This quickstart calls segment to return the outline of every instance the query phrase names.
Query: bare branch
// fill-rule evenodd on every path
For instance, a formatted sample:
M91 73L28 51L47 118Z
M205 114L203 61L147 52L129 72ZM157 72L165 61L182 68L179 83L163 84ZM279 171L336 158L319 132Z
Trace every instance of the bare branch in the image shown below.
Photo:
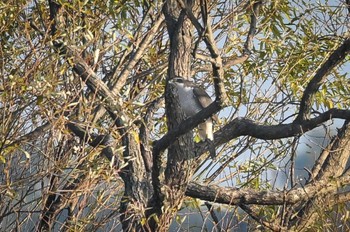
M209 177L205 179L205 183L209 183L216 179L228 165L230 165L232 162L249 148L249 142L247 142L247 143L240 151L235 154L230 156L220 167L215 170Z
M329 120L334 118L343 119L350 119L350 110L344 110L333 108L311 119L302 121L299 123L292 122L294 123L275 125L262 125L255 123L249 119L241 118L237 118L228 124L216 133L215 138L215 144L219 145L232 139L244 135L248 135L256 138L268 140L285 138L294 136L302 134L319 126L323 123Z
M251 120L244 118L237 118L233 120L215 133L214 138L214 145L219 146L233 139L243 135L248 135L260 139L270 140L275 139L279 139L291 137L302 134L315 128L319 126L323 123L333 118L346 119L350 119L350 110L342 110L333 108L327 111L310 120L306 120L300 123L292 122L294 123L275 125L261 125L256 123ZM207 151L208 149L207 143L202 142L202 143L197 144L196 154L197 153L196 157L198 157ZM180 130L175 130L178 132L171 132L171 134L182 134ZM185 124L189 127L191 125ZM168 134L170 135L170 131Z
M344 110L333 108L323 113L312 119L303 121L299 123L293 122L294 123L275 125L264 125L258 124L249 119L243 118L237 118L233 120L215 133L214 138L214 145L217 146L221 145L237 137L246 135L261 139L269 140L285 138L291 137L303 134L319 126L323 123L331 119L350 119L350 110ZM202 142L197 144L196 153L197 153L196 157L200 156L208 150L208 143ZM176 134L180 132L178 130Z
M218 231L222 231L222 229L219 223L219 220L213 208L213 205L208 202L205 202L206 207L207 207L214 222L216 227L217 227Z
M249 204L264 205L274 205L293 204L313 198L313 197L328 194L337 194L337 189L342 186L350 184L350 175L344 175L336 180L325 179L305 185L307 186L297 188L287 191L259 191L251 189L238 189L226 187L208 186L201 185L195 182L190 182L186 191L186 195L191 197L198 198L202 200L231 205Z
M333 108L312 119L303 121L304 122L298 123L294 122L289 124L271 125L260 125L248 119L242 118L237 118L225 126L215 133L214 140L215 147L227 142L237 137L244 135L248 135L256 138L268 140L286 138L302 134L319 126L323 123L333 118L344 119L350 119L350 110L342 110ZM220 106L215 102L214 102L194 116L189 118L184 121L176 128L170 131L159 140L154 142L153 152L158 153L164 150L178 137L186 133L194 128L199 124L220 110ZM208 148L208 144L204 142L197 145L197 157L204 153Z

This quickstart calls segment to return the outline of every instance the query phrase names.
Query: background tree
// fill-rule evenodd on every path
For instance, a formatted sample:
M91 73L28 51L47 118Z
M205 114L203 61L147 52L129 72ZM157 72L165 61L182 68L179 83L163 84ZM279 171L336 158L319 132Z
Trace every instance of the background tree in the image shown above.
M0 224L7 230L31 231L62 230L92 231L96 230L153 231L167 231L174 217L179 224L185 219L176 213L184 205L191 205L205 215L205 221L213 220L215 229L232 230L241 222L249 222L249 230L261 226L274 231L295 230L349 228L348 208L350 175L346 165L350 156L349 107L349 20L350 8L347 1L304 2L294 1L218 1L190 0L140 1L19 1L0 2L1 62L0 98L1 118L0 128L1 194ZM166 83L176 75L191 78L206 89L216 99L210 106L191 118L185 119L173 89ZM214 160L208 157L209 144L198 141L195 129L198 124L220 111L221 122L217 124L214 142L217 156ZM319 145L320 154L302 153L303 143L312 144L307 132L318 127L328 127L336 119L340 128L336 132L316 135L328 141ZM298 153L315 161L311 169L306 169L308 176L301 180L296 176ZM225 206L226 216L219 218L212 202ZM283 186L277 186L274 172L285 178ZM207 211L203 212L202 201L206 201Z

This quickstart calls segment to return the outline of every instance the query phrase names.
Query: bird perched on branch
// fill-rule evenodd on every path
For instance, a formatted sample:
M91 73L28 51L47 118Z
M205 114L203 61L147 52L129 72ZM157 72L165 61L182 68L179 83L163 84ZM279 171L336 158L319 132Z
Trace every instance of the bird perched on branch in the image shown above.
M178 97L181 108L187 117L193 116L203 109L209 106L212 102L212 100L205 90L191 81L187 80L182 77L177 76L169 81L169 85L170 84L176 88ZM202 141L206 140L210 143L211 147L210 149L210 153L213 159L215 156L215 148L213 144L213 120L218 121L217 114L211 117L213 118L208 118L205 122L198 125L198 129L199 135Z

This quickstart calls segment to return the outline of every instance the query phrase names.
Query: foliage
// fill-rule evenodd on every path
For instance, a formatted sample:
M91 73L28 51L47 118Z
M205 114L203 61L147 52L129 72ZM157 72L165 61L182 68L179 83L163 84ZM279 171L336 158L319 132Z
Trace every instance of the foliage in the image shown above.
M0 166L1 173L0 182L0 227L22 231L42 228L45 223L52 225L52 229L68 228L75 231L110 230L121 229L120 209L123 202L130 201L133 206L133 214L140 215L142 227L149 221L145 202L122 198L126 188L124 175L131 162L145 163L125 146L125 134L130 134L141 150L151 151L155 141L163 137L168 131L164 107L164 99L170 51L169 34L162 15L163 1L100 1L94 0L80 1L8 1L0 3ZM302 96L317 72L332 54L349 36L349 8L344 1L264 1L257 16L256 34L251 35L249 30L252 26L252 12L257 1L218 1L207 1L214 38L223 62L223 78L228 104L219 114L221 122L215 125L218 137L222 136L221 130L240 116L266 126L291 123L299 113ZM200 158L191 180L208 185L259 191L294 188L304 184L304 180L299 182L295 173L297 158L307 154L300 149L305 131L288 137L268 139L241 134L217 146L217 158ZM349 59L348 55L332 68L313 97L311 119L333 108L350 110ZM191 61L192 78L214 97L211 55L202 36L193 27L191 52L196 54ZM249 222L251 229L259 224L273 229L253 216L269 221L277 221L286 210L285 205L255 206L251 208L256 214L236 210L238 205L227 208L222 220L236 219L235 225L225 222L218 225L233 228L239 224ZM119 111L110 112L108 99L100 94L101 84L94 91L88 81L76 72L77 55L95 72L98 83L105 83L126 118L124 135L116 124ZM346 199L338 204L320 206L316 211L322 222L308 225L318 230L321 224L331 230L340 225L349 228L348 205ZM185 203L206 215L202 221L209 221L211 209L203 208L199 199L190 199ZM92 142L101 135L110 135L108 143ZM60 5L56 17L52 18L52 4ZM84 130L83 136L72 130L69 123ZM315 135L329 140L331 136L327 128L326 133ZM147 141L143 140L142 124L146 127ZM108 157L104 152L112 146L113 156ZM246 56L245 61L232 64L233 60ZM165 169L167 157L163 156L161 171ZM176 221L182 224L186 217L177 216ZM286 180L282 185L277 185L281 175ZM203 18L199 12L196 16L201 24ZM345 113L342 119L350 119ZM308 142L310 146L322 146Z

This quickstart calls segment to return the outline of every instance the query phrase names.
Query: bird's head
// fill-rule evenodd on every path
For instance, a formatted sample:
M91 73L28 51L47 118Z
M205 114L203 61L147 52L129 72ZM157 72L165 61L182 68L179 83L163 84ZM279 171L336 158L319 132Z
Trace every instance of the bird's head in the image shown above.
M170 84L177 88L192 89L194 87L194 83L190 81L185 79L182 77L176 76L176 77L170 80L169 79L169 84Z

